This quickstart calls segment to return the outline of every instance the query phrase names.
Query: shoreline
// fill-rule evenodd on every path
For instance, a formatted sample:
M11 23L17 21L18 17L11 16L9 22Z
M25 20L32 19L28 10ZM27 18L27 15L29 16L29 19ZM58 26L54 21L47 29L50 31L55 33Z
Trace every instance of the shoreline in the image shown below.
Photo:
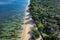
M28 6L30 5L30 0L28 0L28 3L26 7L25 12L30 9L29 8Z
M32 30L30 28L33 27L33 25L29 24L30 22L27 22L31 20L30 16L26 16L29 15L31 13L27 12L29 10L29 7L28 6L30 5L30 0L27 0L28 1L28 4L26 5L25 14L24 14L24 19L23 22L24 24L22 25L23 29L21 34L21 37L20 40L29 40L31 36L30 36L30 34L27 33L30 32ZM29 18L28 20L27 18ZM31 23L33 22L31 21ZM27 20L26 19L27 19ZM26 24L27 23L27 24Z

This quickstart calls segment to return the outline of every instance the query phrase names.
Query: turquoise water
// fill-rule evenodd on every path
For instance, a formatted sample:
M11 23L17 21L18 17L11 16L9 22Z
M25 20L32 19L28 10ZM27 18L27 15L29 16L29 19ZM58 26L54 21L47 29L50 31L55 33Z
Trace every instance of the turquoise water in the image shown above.
M25 14L26 5L27 5L27 0L0 0L0 40L13 40L12 38L14 38L15 37L14 34L15 34L14 32L15 32L15 30L19 29L19 30L21 30L19 29L21 27L20 25L21 25L22 22L23 22L24 14ZM16 31L16 32L18 32ZM18 27L19 27L19 28ZM20 33L19 34L20 34Z
M0 21L4 21L6 19L10 20L7 18L11 18L15 16L18 16L18 14L21 16L25 15L24 14L25 8L27 4L27 0L14 0L16 1L12 0L14 1L10 0L0 0Z

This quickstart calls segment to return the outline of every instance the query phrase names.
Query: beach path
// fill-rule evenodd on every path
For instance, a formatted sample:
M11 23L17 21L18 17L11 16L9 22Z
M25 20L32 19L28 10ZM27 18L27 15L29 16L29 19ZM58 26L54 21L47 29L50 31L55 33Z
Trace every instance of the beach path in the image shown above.
M29 40L31 37L32 33L29 32L33 32L31 31L34 23L33 22L32 18L30 17L32 17L29 12L26 12L25 15L23 28L21 38L21 40Z
M29 12L28 9L29 9L28 5L30 4L30 0L28 2L28 3L25 14L24 21L23 28L21 36L21 39L19 40L30 40L30 39L32 35L32 28L34 24L32 18L32 17Z

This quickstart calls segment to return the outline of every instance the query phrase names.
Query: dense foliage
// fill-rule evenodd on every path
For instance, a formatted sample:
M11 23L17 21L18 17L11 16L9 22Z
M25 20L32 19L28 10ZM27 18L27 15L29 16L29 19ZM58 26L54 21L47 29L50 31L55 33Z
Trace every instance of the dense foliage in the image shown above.
M23 20L19 17L21 17L19 13L18 15L12 16L9 18L8 17L1 21L0 22L0 40L17 40L17 38L20 39L20 35L22 26L21 27L22 21L20 20Z
M38 38L39 38L39 36L40 34L43 38L43 40L60 40L60 8L59 8L55 5L58 5L55 3L59 1L56 0L31 0L30 3L30 12L35 23L36 23L36 27L33 28L33 33L34 31L32 38L35 40ZM36 28L37 28L37 29L36 30Z

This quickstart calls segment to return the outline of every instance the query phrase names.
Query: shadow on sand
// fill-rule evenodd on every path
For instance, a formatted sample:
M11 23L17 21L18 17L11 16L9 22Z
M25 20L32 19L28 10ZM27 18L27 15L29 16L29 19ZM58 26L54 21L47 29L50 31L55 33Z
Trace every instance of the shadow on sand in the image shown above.
M30 32L27 33L30 34L31 37L29 38L29 40L34 40L32 39L33 31L32 30ZM32 28L31 28L32 29Z

